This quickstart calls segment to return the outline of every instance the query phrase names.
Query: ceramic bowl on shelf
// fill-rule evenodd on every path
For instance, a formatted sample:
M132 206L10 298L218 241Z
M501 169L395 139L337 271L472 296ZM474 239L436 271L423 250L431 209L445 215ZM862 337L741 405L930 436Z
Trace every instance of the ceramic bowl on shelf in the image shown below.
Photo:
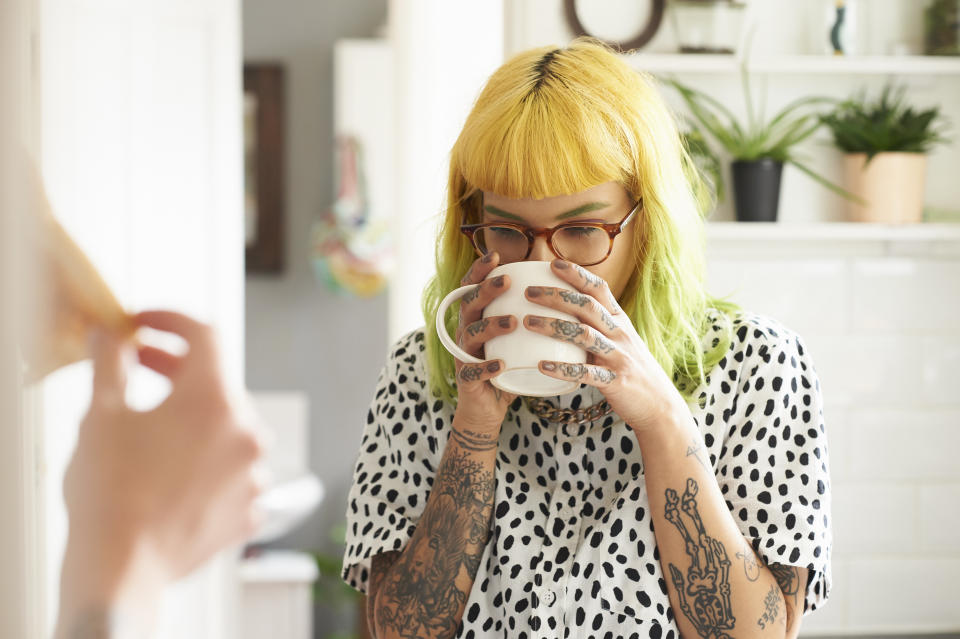
M740 36L746 4L735 0L670 0L670 18L681 53L713 54L731 54L736 51Z

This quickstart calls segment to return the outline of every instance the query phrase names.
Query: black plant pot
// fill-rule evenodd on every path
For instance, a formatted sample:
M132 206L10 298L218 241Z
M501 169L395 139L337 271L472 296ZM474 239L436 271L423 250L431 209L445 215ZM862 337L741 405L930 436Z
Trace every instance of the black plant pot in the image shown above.
M741 222L776 222L783 163L767 158L755 161L733 161L732 166L736 219Z

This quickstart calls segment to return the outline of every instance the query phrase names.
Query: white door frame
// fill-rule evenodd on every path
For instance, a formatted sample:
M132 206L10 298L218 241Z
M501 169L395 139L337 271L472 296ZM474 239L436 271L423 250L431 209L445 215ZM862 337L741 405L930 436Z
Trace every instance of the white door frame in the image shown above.
M20 188L25 183L12 172L20 150L2 142L18 138L34 153L38 147L39 82L35 76L39 9L37 0L4 0L0 5L0 153L0 243L0 400L0 562L0 637L42 637L45 624L42 534L43 501L36 454L40 448L36 439L40 432L31 408L35 405L32 394L21 394L18 355L16 351L17 321L14 309L25 307L23 294L33 289L24 279L18 239L20 235L17 215L27 195Z

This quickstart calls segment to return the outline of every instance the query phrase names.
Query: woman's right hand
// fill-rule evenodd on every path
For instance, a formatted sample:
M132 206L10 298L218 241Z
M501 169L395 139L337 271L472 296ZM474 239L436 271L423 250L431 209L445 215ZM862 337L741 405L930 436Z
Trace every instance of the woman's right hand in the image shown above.
M512 332L518 325L518 319L511 315L482 318L483 309L494 299L506 291L510 285L509 276L499 276L489 280L483 279L499 264L499 255L495 251L477 259L462 280L461 285L478 284L477 288L461 297L459 324L456 334L457 343L466 352L478 358L483 358L484 344L494 337ZM501 373L504 365L503 360L491 360L476 364L470 364L455 360L457 375L458 401L454 424L485 434L498 435L508 407L515 400L515 395L498 390L488 381Z

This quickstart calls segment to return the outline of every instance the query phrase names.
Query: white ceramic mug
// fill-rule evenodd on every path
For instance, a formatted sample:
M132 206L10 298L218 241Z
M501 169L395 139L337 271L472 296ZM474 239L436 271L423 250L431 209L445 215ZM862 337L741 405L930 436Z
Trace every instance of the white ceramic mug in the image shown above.
M507 263L494 268L486 279L508 274L511 286L483 309L483 317L514 315L518 322L517 328L510 333L492 338L485 345L485 360L501 359L504 363L504 371L490 381L495 387L512 394L541 397L564 394L576 390L580 383L548 377L539 371L538 364L542 360L576 363L586 363L586 351L573 344L530 331L522 323L526 315L553 317L578 322L575 317L529 301L524 294L528 286L545 286L576 290L553 273L549 262L537 261ZM468 292L476 288L478 284L460 287L448 294L441 303L436 314L436 328L442 344L457 359L466 363L480 363L484 361L464 352L446 330L444 319L449 306Z

